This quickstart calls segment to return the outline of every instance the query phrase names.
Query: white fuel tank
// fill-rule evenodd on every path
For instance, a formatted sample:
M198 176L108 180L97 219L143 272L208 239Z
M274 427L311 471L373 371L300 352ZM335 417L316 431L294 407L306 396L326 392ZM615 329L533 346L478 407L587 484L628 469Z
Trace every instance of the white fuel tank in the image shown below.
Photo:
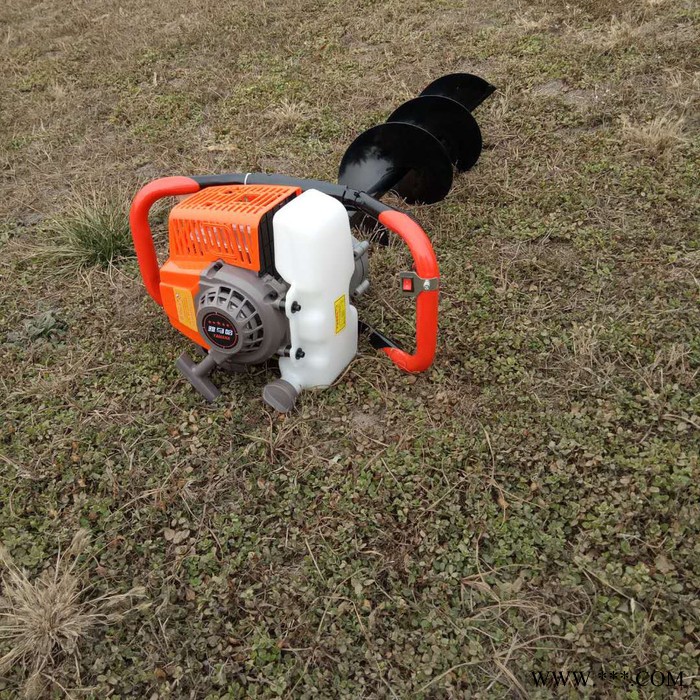
M349 286L354 269L353 247L348 215L343 205L331 197L316 190L307 190L279 210L273 217L275 265L279 273L290 286L285 301L286 315L289 320L291 339L290 357L280 358L279 364L282 377L299 391L305 388L328 386L339 376L357 352L358 327L357 310L348 301Z

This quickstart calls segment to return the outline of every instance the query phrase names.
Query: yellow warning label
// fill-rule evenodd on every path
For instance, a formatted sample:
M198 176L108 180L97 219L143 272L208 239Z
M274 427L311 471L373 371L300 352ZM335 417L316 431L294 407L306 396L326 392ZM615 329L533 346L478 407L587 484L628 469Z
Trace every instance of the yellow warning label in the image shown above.
M180 322L193 330L197 330L196 316L194 306L193 298L191 292L185 288L173 287L173 289L178 317Z
M339 334L346 326L346 299L345 295L342 295L336 299L334 303L335 313L335 334Z

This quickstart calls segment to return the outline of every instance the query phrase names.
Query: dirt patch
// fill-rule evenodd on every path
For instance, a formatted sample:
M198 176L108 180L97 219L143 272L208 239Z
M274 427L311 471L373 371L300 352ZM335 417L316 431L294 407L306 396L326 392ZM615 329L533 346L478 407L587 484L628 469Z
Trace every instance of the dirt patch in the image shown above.
M540 96L556 98L560 99L566 103L581 108L585 108L595 104L599 104L611 97L611 89L609 85L605 85L597 86L592 89L577 89L570 86L563 80L556 79L537 86L531 89L531 94L535 96Z

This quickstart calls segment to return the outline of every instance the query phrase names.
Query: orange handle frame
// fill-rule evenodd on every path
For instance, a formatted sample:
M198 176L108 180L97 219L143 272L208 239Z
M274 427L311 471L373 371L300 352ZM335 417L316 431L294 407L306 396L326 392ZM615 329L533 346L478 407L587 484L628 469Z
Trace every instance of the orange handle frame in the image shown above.
M416 349L414 355L394 347L384 347L384 351L399 368L409 372L422 372L432 364L436 352L438 319L438 290L439 270L435 253L427 235L417 222L404 213L393 209L386 209L376 216L381 224L401 237L408 246L413 257L416 275L424 280L431 280L433 288L416 290ZM143 187L134 198L130 212L130 225L139 267L146 289L155 302L163 306L160 290L160 270L148 218L150 209L155 202L163 197L191 194L199 191L204 184L190 177L176 176L157 179Z
M399 368L409 372L422 372L432 364L436 352L438 321L438 289L427 291L421 290L416 299L416 349L413 355L397 348L384 348L384 351ZM403 212L388 210L379 214L378 219L381 224L401 237L408 246L414 261L416 274L423 279L439 279L439 270L435 253L428 237L420 225Z
M148 218L150 209L155 202L164 197L195 193L200 190L200 185L193 178L179 176L156 179L145 186L135 195L130 211L130 225L140 271L146 288L149 294L159 305L163 306L160 290L160 270Z

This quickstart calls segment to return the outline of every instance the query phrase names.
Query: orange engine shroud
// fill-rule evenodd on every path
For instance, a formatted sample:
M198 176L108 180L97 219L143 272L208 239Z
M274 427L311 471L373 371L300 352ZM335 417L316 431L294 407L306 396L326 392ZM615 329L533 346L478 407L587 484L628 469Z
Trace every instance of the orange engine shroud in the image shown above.
M274 249L272 219L277 210L301 192L300 188L274 185L228 185L208 187L184 199L171 210L169 217L169 257L160 270L160 291L164 308L173 326L202 347L209 348L208 344L200 334L197 326L195 301L202 272L210 263L218 261L263 274L274 272Z

